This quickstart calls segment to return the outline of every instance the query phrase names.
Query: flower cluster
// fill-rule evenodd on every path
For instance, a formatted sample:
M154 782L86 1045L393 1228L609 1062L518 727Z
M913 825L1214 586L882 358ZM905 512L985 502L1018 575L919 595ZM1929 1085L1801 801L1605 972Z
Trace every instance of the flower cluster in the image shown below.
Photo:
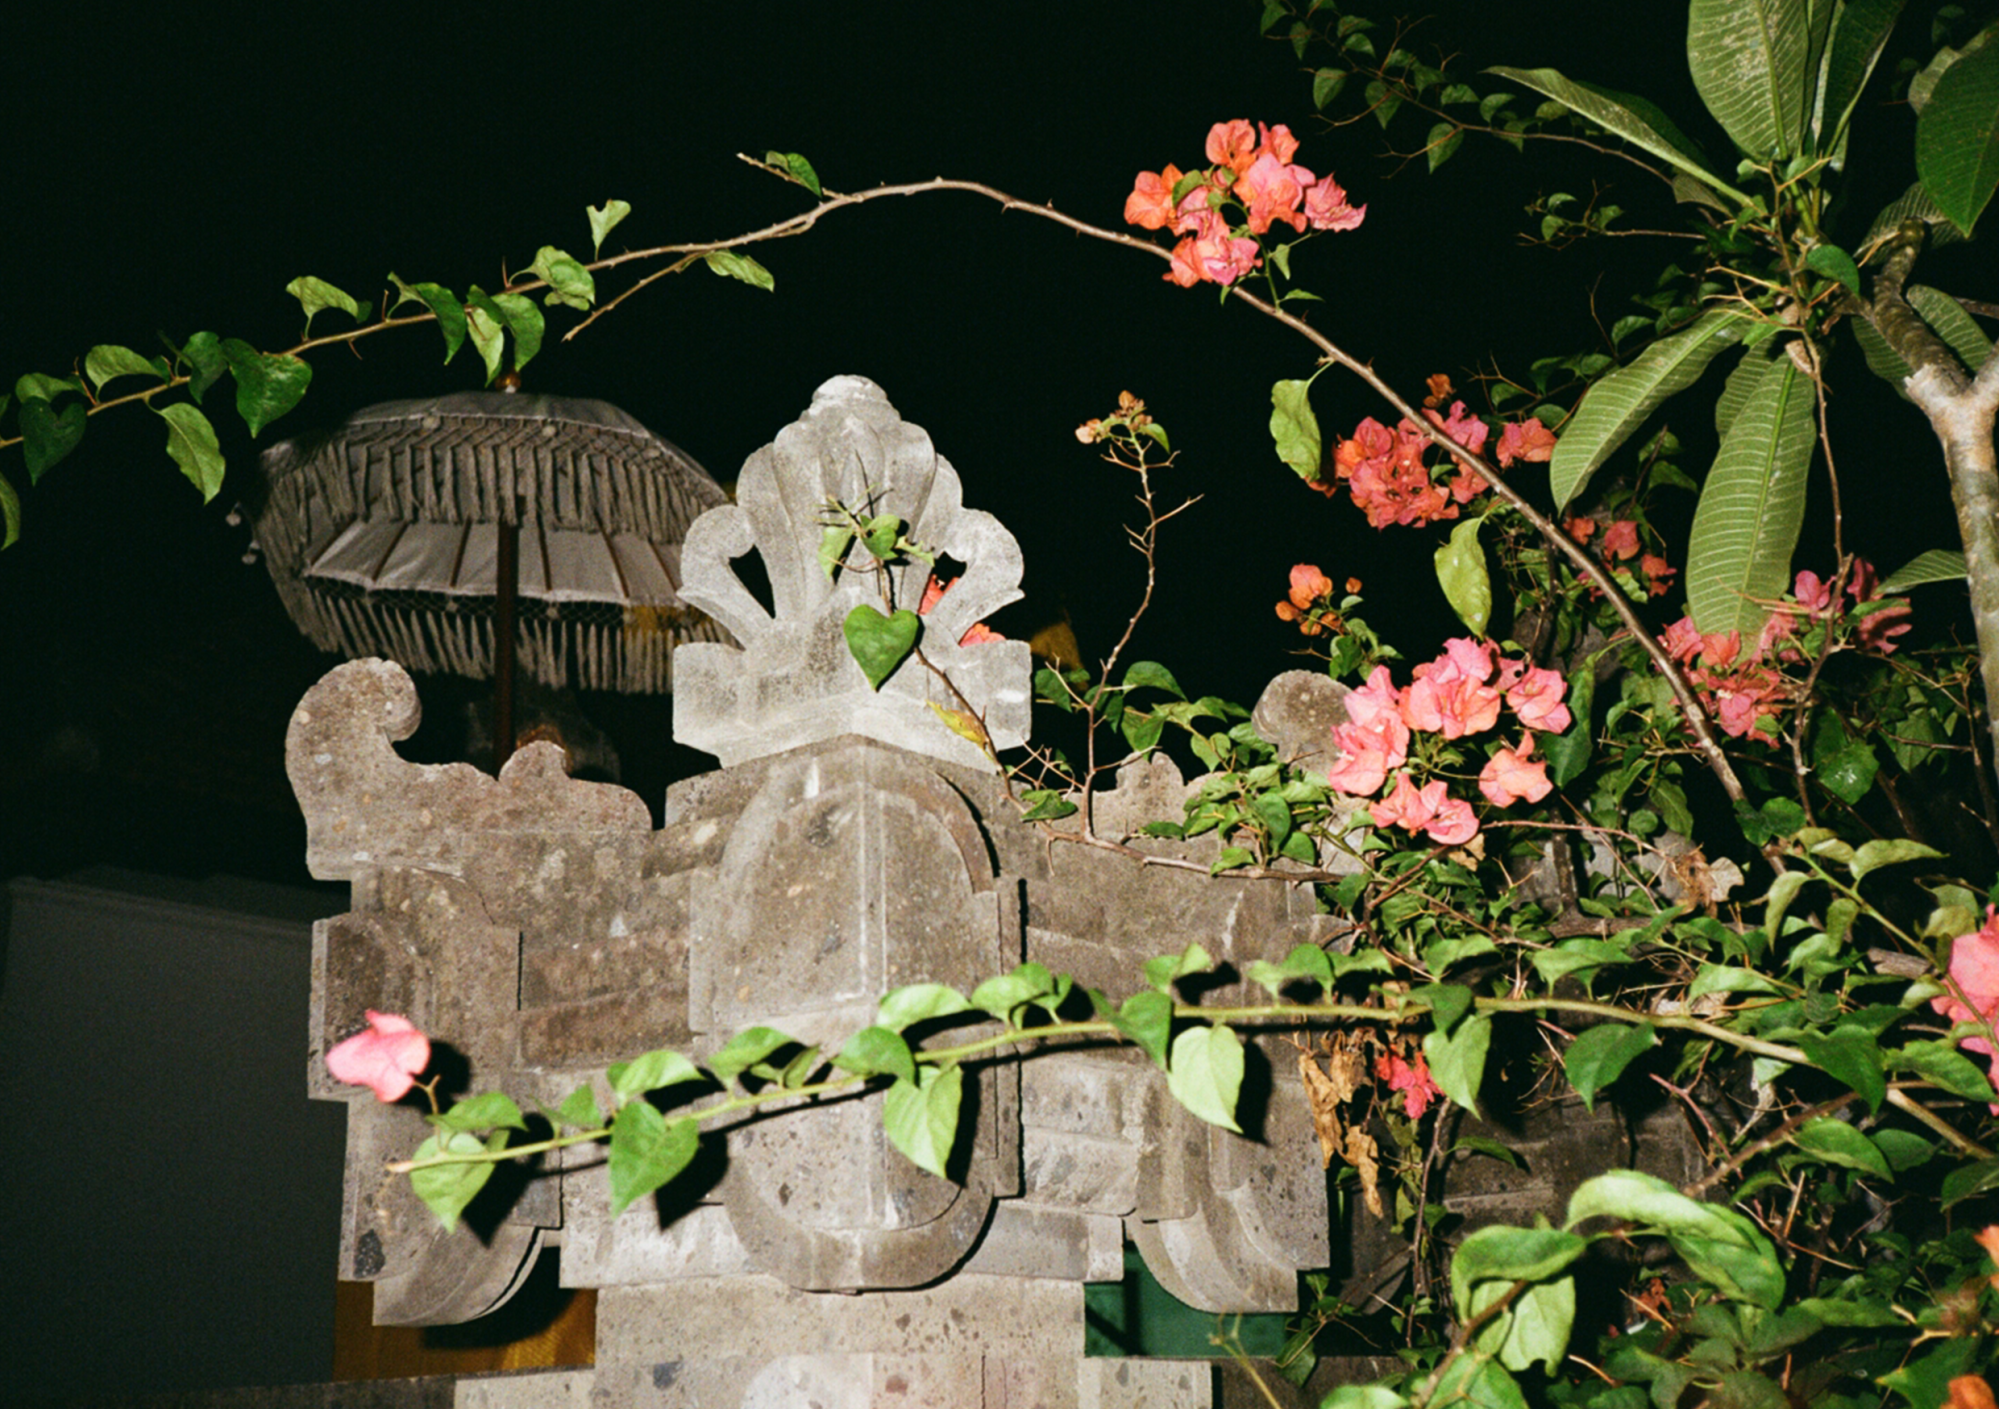
M1276 604L1275 611L1280 620L1297 623L1302 634L1312 636L1344 630L1344 624L1334 602L1335 584L1314 565L1298 564L1291 569L1289 596ZM1350 596L1361 591L1361 580L1350 577L1346 583L1346 593Z
M1310 486L1329 496L1344 482L1372 527L1417 526L1458 518L1459 508L1487 489L1489 484L1470 462L1459 458L1453 469L1436 469L1425 459L1433 444L1416 424L1403 418L1393 430L1370 417L1360 422L1352 437L1340 441L1333 453L1335 479L1312 482ZM1545 462L1552 456L1556 437L1539 421L1531 418L1502 426L1495 456L1503 469L1519 461ZM1451 404L1448 415L1427 408L1423 414L1440 430L1473 453L1483 453L1491 429L1458 401Z
M1598 550L1599 557L1609 566L1630 565L1633 558L1637 559L1635 566L1626 569L1634 572L1645 595L1651 597L1664 595L1669 589L1669 581L1677 572L1662 555L1643 552L1639 525L1635 520L1619 519L1611 522L1605 531ZM1578 544L1588 544L1599 526L1597 520L1587 517L1570 517L1563 526Z
M1551 789L1543 761L1534 757L1533 730L1560 732L1568 729L1572 717L1564 701L1566 683L1558 673L1519 659L1501 659L1492 643L1460 638L1449 641L1438 659L1416 667L1411 685L1397 690L1386 666L1377 666L1364 685L1349 692L1344 703L1349 721L1332 729L1339 757L1326 776L1333 789L1353 797L1377 797L1394 771L1395 786L1368 806L1374 824L1421 832L1440 845L1464 845L1480 830L1468 801L1450 796L1445 780L1435 777L1418 787L1405 768L1413 732L1436 734L1449 741L1495 729L1504 705L1525 726L1520 746L1501 745L1491 754L1478 777L1479 792L1492 804L1503 808L1521 800L1539 802Z
M1911 608L1907 600L1895 600L1863 614L1855 613L1855 641L1861 649L1888 655L1896 650L1895 639L1911 630ZM1800 571L1794 583L1795 608L1810 622L1819 622L1836 615L1832 584L1807 571ZM1868 560L1855 558L1846 590L1856 608L1884 600L1874 566ZM1790 612L1772 613L1783 618L1787 627L1796 620Z
M1362 222L1367 208L1350 206L1343 188L1329 175L1321 178L1291 160L1299 143L1287 127L1236 121L1215 124L1208 134L1205 150L1210 166L1189 176L1170 164L1160 172L1140 172L1125 205L1126 222L1149 230L1168 229L1183 237L1172 251L1168 280L1187 288L1204 281L1228 285L1259 265L1261 249L1256 237L1268 233L1273 223L1289 224L1295 232L1356 229ZM1244 220L1231 225L1220 210L1232 202L1242 210Z
M1789 699L1791 685L1765 657L1773 635L1789 629L1784 613L1772 613L1761 638L1747 656L1743 656L1740 631L1701 634L1690 617L1683 617L1665 629L1659 641L1679 664L1708 712L1728 736L1775 744L1776 740L1766 726Z
M1386 1083L1391 1092L1402 1094L1405 1113L1412 1119L1420 1119L1431 1103L1443 1094L1432 1078L1426 1059L1419 1053L1412 1061L1391 1051L1378 1058L1373 1068L1376 1078Z
M1951 992L1932 1000L1932 1008L1954 1024L1979 1023L1988 1031L1999 1016L1999 907L1988 906L1985 922L1978 931L1958 937L1953 941L1949 970ZM1995 1083L1999 1085L1999 1056L1986 1036L1970 1035L1961 1039L1962 1048L1989 1058ZM1999 1105L1993 1105L1992 1113L1999 1116Z

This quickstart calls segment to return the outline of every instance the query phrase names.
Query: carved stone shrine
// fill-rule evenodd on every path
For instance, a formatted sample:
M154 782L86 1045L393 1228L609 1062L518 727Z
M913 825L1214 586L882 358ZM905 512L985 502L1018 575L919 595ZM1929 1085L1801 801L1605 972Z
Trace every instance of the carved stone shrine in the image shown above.
M1217 1400L1207 1362L1084 1358L1084 1283L1120 1280L1127 1237L1174 1296L1212 1312L1294 1311L1298 1271L1329 1265L1327 1189L1293 1050L1281 1037L1250 1037L1240 1136L1198 1122L1169 1098L1161 1074L1133 1047L1109 1045L968 1067L965 1129L949 1180L925 1174L886 1143L877 1095L747 1118L710 1135L689 1171L612 1219L601 1147L574 1146L532 1169L503 1168L457 1231L445 1232L385 1162L407 1156L428 1131L418 1111L330 1081L320 1058L375 1010L404 1013L433 1038L446 1091L501 1090L551 1108L608 1062L666 1046L698 1059L755 1023L834 1047L873 1018L881 994L916 981L970 988L1028 958L1120 997L1137 985L1143 961L1197 940L1235 970L1329 934L1307 888L1207 877L1213 840L1134 844L1203 863L1186 871L1046 838L1023 822L988 760L930 707L972 708L1001 749L1026 740L1031 666L1024 642L958 643L969 627L1019 595L1020 549L995 518L963 506L958 474L868 380L839 377L743 468L738 503L709 510L686 538L683 593L738 643L683 645L674 661L676 738L719 756L721 769L672 786L660 830L633 793L567 777L558 745L529 744L493 778L466 765L414 766L393 749L418 723L416 690L399 666L371 659L337 667L305 696L286 750L316 876L352 882L351 910L316 927L310 1078L314 1096L348 1104L341 1278L372 1281L378 1322L431 1325L475 1318L508 1298L543 1249L558 1248L564 1285L599 1288L596 1367L509 1380L504 1402L744 1409L754 1406L1204 1406ZM833 577L819 563L830 500L905 519L910 536L965 566L925 621L923 652L957 687L955 699L913 658L874 691L848 652L840 625L854 605L879 599L859 548ZM1115 837L1178 811L1188 785L1158 756L1096 802L1096 830ZM1268 736L1310 705L1312 687L1291 678L1259 711ZM737 577L735 562L754 549L769 585L768 606ZM896 602L920 598L926 566L894 566ZM1297 735L1322 748L1323 721Z

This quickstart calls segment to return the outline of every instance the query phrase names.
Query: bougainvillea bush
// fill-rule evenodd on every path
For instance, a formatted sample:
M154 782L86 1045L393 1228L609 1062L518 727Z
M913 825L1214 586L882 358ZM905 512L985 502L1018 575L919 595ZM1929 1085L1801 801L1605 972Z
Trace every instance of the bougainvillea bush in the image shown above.
M1030 963L965 993L925 983L884 995L877 1020L826 1057L767 1027L747 1030L702 1064L665 1050L614 1065L551 1112L544 1140L500 1092L442 1103L421 1032L384 1013L327 1057L335 1075L393 1101L423 1092L436 1133L399 1168L449 1225L500 1162L567 1143L604 1142L618 1209L675 1178L712 1122L881 1084L889 1136L917 1164L941 1173L967 1059L1086 1038L1137 1044L1196 1116L1235 1129L1245 1026L1307 1024L1306 1081L1323 1150L1364 1211L1410 1240L1410 1272L1380 1304L1349 1306L1315 1277L1285 1363L1302 1380L1319 1352L1393 1349L1399 1373L1327 1393L1328 1406L1989 1405L1999 1302L1999 760L1991 698L1999 683L1999 362L1980 323L1996 306L1915 282L1926 248L1971 237L1999 180L1999 27L1953 7L1904 18L1900 1L1692 0L1687 53L1704 111L1680 115L1545 68L1461 72L1384 26L1316 0L1269 0L1263 29L1295 48L1330 129L1227 118L1201 139L1202 163L1105 176L1107 209L1124 189L1123 228L1102 227L965 180L831 192L804 156L774 151L756 163L810 195L807 213L746 237L582 262L551 246L498 295L395 281L412 314L377 319L321 280L294 286L307 311L347 310L357 338L427 321L498 369L541 346L544 302L598 317L595 275L642 260L770 285L745 248L876 198L967 190L1164 262L1164 278L1304 339L1310 358L1270 393L1274 455L1332 531L1405 534L1433 567L1372 594L1440 593L1462 625L1446 642L1396 643L1367 623L1362 585L1311 562L1266 565L1271 651L1304 648L1347 693L1318 762L1280 756L1237 703L1187 692L1166 664L1126 657L1134 632L1089 666L1054 651L1035 677L1037 696L1083 746L993 760L1051 844L1143 851L1095 828L1092 801L1119 763L1168 747L1207 770L1180 815L1152 820L1152 837L1214 837L1215 884L1314 884L1325 908L1351 920L1351 949L1298 948L1248 965L1270 1002L1216 1012L1179 987L1212 964L1194 935L1107 994ZM1315 322L1315 262L1365 230L1368 207L1328 172L1329 156L1373 130L1416 133L1431 171L1478 143L1580 143L1655 181L1674 260L1592 349L1399 389ZM1538 1103L1662 1099L1682 1113L1705 1170L1683 1187L1621 1169L1590 1179L1537 1227L1454 1227L1434 1159L1501 1085ZM223 469L196 394L228 376L253 428L297 404L307 346L271 354L200 332L162 360L96 347L78 377L23 376L13 402L32 480L60 461L94 413L141 399L169 422L171 455L211 495ZM1840 473L1926 479L1955 503L1960 537L1877 567L1848 549L1838 513ZM1181 446L1130 392L1077 438L1137 484L1147 582L1174 565L1154 476L1222 448ZM1881 211L1842 206L1854 123L1885 99L1917 114L1906 192ZM949 583L902 603L883 572L881 602L848 618L847 638L875 684L923 648L922 617ZM826 569L930 558L930 549L866 505L826 505ZM1907 396L1904 426L1848 448L1825 409L1854 378L1873 375ZM1620 234L1618 207L1546 196L1535 234L1550 241ZM1312 405L1326 373L1354 376L1382 400L1379 411L1328 437ZM903 1035L962 1013L1000 1029L957 1045ZM1700 463L1683 452L1673 417L1713 423L1717 449ZM1807 489L1833 501L1829 542L1803 539ZM646 1097L676 1085L707 1089L667 1118ZM976 710L938 706L952 729L986 745ZM628 206L589 211L597 244ZM106 381L143 376L146 392L106 399ZM1439 332L1438 365L1477 363Z

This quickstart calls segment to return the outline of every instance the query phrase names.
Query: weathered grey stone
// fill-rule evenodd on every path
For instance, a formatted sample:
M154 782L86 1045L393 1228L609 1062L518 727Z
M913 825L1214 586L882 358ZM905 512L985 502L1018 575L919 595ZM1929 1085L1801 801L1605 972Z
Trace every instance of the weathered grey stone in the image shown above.
M745 1357L815 1354L977 1355L1031 1359L1082 1354L1083 1298L1081 1283L961 1274L934 1287L841 1297L800 1291L770 1277L692 1279L648 1287L608 1287L598 1294L597 1364L657 1364L688 1358L697 1347L726 1347Z
M1085 1360L1081 1366L1079 1409L1209 1409L1214 1403L1212 1392L1213 1370L1207 1361L1132 1358Z
M756 1270L724 1210L716 1205L701 1205L687 1210L663 1226L651 1201L638 1201L615 1220L610 1217L607 1183L598 1170L593 1177L566 1174L563 1181L565 1230L560 1266L561 1284L577 1288L653 1284L681 1278L744 1275Z
M456 1382L453 1409L591 1409L596 1378L589 1368L462 1376Z
M1052 1278L1082 1282L1118 1280L1122 1277L1122 1221L1117 1217L1035 1206L1018 1200L996 1203L992 1220L980 1239L976 1251L964 1267L965 1272L999 1276Z
M805 414L747 461L738 482L738 503L709 510L689 529L682 554L682 596L725 626L741 645L686 644L675 653L674 733L681 742L715 753L726 766L844 734L861 734L919 753L979 766L984 752L949 729L929 707L972 708L999 749L1017 747L1028 734L1030 660L1023 641L960 646L959 637L994 610L1018 598L1021 563L1017 542L991 515L963 508L959 477L921 429L903 421L877 385L848 375L823 383ZM858 604L882 609L880 586L865 549L854 545L837 575L829 576L818 559L829 502L860 512L898 515L913 540L966 564L966 573L929 614L921 641L922 653L951 679L957 695L942 689L919 661L907 660L878 690L872 689L846 647L841 623ZM915 610L930 570L919 561L887 570L896 608ZM772 611L754 598L729 563L754 548L760 553L771 588Z
M1279 674L1267 685L1252 712L1252 722L1259 736L1276 749L1280 758L1322 778L1339 756L1331 741L1331 729L1348 722L1344 701L1348 690L1321 671L1293 670Z

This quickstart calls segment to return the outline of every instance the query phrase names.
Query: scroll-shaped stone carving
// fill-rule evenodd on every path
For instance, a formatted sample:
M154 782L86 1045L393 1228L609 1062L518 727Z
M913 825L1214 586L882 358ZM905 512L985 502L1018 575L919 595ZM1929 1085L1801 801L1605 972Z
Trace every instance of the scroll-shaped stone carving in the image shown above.
M984 753L948 728L929 706L964 708L923 663L911 657L875 692L848 652L841 625L855 605L883 606L880 580L865 549L856 544L830 578L818 558L831 501L868 515L896 514L913 540L964 564L967 570L925 618L919 649L982 719L997 749L1023 744L1028 734L1030 661L1025 642L959 645L961 635L991 612L1018 598L1022 563L1017 541L992 515L963 508L959 477L921 429L903 421L875 383L848 375L822 384L805 414L745 462L736 504L712 509L692 525L683 548L681 596L723 624L741 645L687 644L675 653L674 733L678 741L715 753L726 767L844 734L856 734L963 765L984 766ZM890 599L896 608L916 609L930 570L912 561L887 571ZM738 577L731 562L756 549L769 579L773 607L768 612Z

